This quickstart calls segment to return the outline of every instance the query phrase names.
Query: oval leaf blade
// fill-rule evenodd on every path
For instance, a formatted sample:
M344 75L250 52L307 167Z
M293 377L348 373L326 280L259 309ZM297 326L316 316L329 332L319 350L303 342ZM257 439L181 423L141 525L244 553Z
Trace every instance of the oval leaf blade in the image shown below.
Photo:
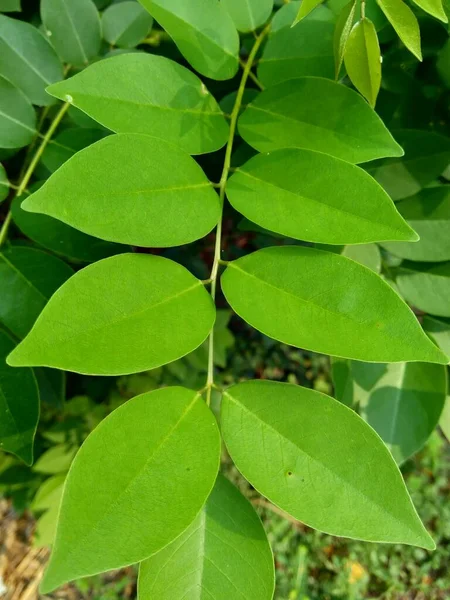
M149 14L140 4L135 1L130 1L126 0L117 4L113 4L107 7L102 16L102 30L104 39L111 44L123 48L132 48L136 46L146 37L152 26L153 20Z
M200 345L208 335L214 323L215 311L211 298L200 281L180 265L168 259L152 255L134 254L122 254L95 263L79 271L53 296L28 336L7 359L11 366L48 366L87 374L110 375L142 372L180 358Z
M237 467L256 489L288 513L310 526L330 534L370 541L411 544L434 550L434 543L422 524L412 503L397 466L379 436L354 412L325 394L290 384L262 381L250 381L230 387L224 392L221 413L221 431L228 450ZM376 476L368 476L372 468L376 470Z
M359 167L321 153L295 149L285 149L255 156L237 170L228 181L226 189L228 199L234 208L250 220L267 229L292 238L313 242L335 244L357 244L392 239L413 241L419 238L400 216L394 204L378 183Z
M273 0L221 0L222 4L230 15L238 31L245 32L251 32L262 26L267 21L271 14L274 4Z
M351 0L341 11L337 17L333 41L335 65L335 79L338 79L341 69L344 57L345 50L348 39L353 25L357 4L356 0Z
M96 56L100 50L101 36L99 15L96 7L92 0L41 0L40 8L42 21L48 38L62 61L77 66L83 66L88 64L90 60Z
M139 600L185 600L189 590L194 598L207 598L212 597L218 600L228 600L236 595L238 589L240 597L262 600L272 600L274 581L274 570L272 553L261 522L251 505L229 481L219 474L214 488L199 516L183 534L160 552L141 563L139 571L138 594Z
M106 138L77 153L46 181L40 189L25 200L21 206L24 210L46 214L88 234L109 241L148 247L165 247L181 245L203 237L213 229L219 219L220 205L218 196L198 164L182 150L157 138L136 134L118 134Z
M26 464L31 465L33 461L33 442L39 418L40 405L39 400L39 394L36 379L31 368L14 369L8 366L5 361L7 356L14 348L15 344L11 337L0 329L0 412L1 416L0 425L0 450L11 452L23 460Z
M448 23L448 18L444 9L442 0L413 0L415 4L421 8L428 13L445 23Z
M369 19L365 18L354 25L349 37L346 46L344 58L345 66L349 77L353 84L368 101L371 106L375 106L381 83L381 56L377 33L373 24Z
M239 120L239 133L246 142L261 152L270 152L277 149L295 147L319 151L353 163L360 163L386 156L402 156L403 152L378 116L357 93L345 86L326 79L315 77L303 77L287 81L263 91L247 108Z
M210 493L217 475L220 459L220 437L214 416L197 393L182 387L169 387L135 397L109 415L88 437L75 458L66 480L52 556L41 587L44 593L51 591L66 581L135 563L160 550L183 532L197 516Z
M233 21L223 5L217 1L203 0L138 0L167 32L173 39L180 51L191 65L201 74L216 80L224 80L232 78L238 70L239 37Z
M26 97L23 93L6 79L0 76L0 148L20 148L29 144L36 134L36 118L35 111Z
M212 152L222 147L227 141L229 129L223 114L215 100L198 77L183 66L163 57L140 53L115 56L91 65L84 71L66 80L56 83L48 88L48 93L62 100L69 98L71 103L105 126L118 133L144 133L174 143L192 154ZM122 3L111 7L121 7Z
M413 313L393 289L371 270L343 256L306 247L286 246L265 248L230 263L222 276L221 282L225 297L235 312L253 326L267 335L288 344L326 354L374 362L420 361L447 364L448 359L425 335Z
M416 17L410 7L402 0L377 0L377 2L401 40L410 51L415 56L420 60L422 59L419 24Z

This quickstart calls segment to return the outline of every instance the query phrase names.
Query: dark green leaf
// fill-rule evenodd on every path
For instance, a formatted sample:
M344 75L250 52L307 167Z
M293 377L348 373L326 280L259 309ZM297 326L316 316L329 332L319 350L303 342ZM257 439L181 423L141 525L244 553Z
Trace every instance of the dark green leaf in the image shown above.
M36 116L33 108L24 94L6 79L0 76L0 148L19 148L29 144L36 134Z
M221 2L229 13L237 29L242 32L248 32L253 31L265 24L271 14L273 7L273 0L221 0Z
M7 174L5 169L1 163L0 164L0 203L8 197L10 190L10 186Z
M139 254L122 254L95 263L76 273L52 298L30 334L9 357L9 364L16 366L30 365L51 367L90 374L114 375L141 372L175 360L198 347L208 335L214 323L215 311L211 298L201 283L179 264L162 257Z
M106 132L100 129L74 128L68 128L56 136L49 143L46 147L42 155L41 162L51 173L57 170L65 162L77 152L82 149L105 137Z
M33 442L39 418L39 394L36 380L31 368L13 369L5 363L7 355L16 347L14 341L4 332L0 329L0 449L8 452L12 452L30 466L33 461Z
M230 263L222 276L222 288L231 307L249 323L267 335L285 343L321 353L375 362L423 361L446 364L449 360L424 334L415 316L392 288L372 271L340 255L305 247L285 246L265 248Z
M169 387L135 397L109 415L86 440L77 455L66 480L53 552L42 586L42 591L46 593L69 580L139 562L158 551L180 535L195 519L210 493L217 475L220 459L220 437L215 419L199 395L185 388Z
M450 317L450 262L435 264L423 264L405 263L397 277L396 282L401 294L411 305L420 310L437 316Z
M280 148L297 147L319 151L353 163L359 163L386 156L402 156L403 150L395 141L378 116L357 93L345 86L329 80L315 77L306 77L287 81L267 89L251 102L239 120L239 132L245 141L261 152L269 152Z
M140 4L135 1L126 1L113 4L106 9L102 16L102 27L104 39L111 44L123 48L132 48L138 45L147 35L151 28L153 23L153 19L145 9Z

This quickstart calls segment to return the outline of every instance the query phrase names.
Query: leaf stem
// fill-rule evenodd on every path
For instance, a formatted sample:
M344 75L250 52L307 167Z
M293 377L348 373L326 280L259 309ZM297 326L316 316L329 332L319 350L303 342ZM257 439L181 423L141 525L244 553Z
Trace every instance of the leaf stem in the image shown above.
M361 0L361 9L360 7L361 13L361 18L363 21L366 17L365 11L366 7L366 0Z
M225 196L225 189L230 170L233 145L236 131L237 123L246 84L259 49L264 39L269 32L271 24L270 22L261 32L256 39L243 69L243 72L230 119L230 130L225 152L224 164L219 185L219 197L221 208L221 216L217 226L214 256L213 264L210 278L211 280L211 297L215 302L218 271L219 265L224 261L221 261L222 229L222 219ZM209 336L208 347L208 365L206 387L206 402L209 407L211 400L211 391L214 384L214 329L212 329Z
M15 196L19 198L27 187L37 165L46 147L69 107L69 103L64 103L50 125L39 147L34 155L19 184ZM0 247L4 244L7 238L8 232L12 219L12 214L10 209L0 230Z

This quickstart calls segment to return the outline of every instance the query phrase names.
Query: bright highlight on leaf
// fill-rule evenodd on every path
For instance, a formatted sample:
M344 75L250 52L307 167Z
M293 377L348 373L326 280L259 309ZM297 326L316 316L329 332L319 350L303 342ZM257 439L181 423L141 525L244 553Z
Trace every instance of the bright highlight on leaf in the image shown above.
M410 544L434 550L435 545L418 517L396 464L380 438L358 415L329 396L295 385L264 381L249 381L228 388L223 394L221 414L221 430L228 450L237 467L256 489L289 514L310 526L330 534L371 541Z
M143 133L174 143L193 155L215 151L224 145L228 136L228 126L218 105L199 78L184 67L166 58L147 54L123 54L96 63L73 77L49 87L47 92L64 101L70 96L70 102L106 127L118 133Z
M416 17L411 9L403 0L377 0L377 2L401 40L405 45L418 60L422 60L419 24Z
M417 235L400 216L391 200L380 186L360 168L324 154L307 150L287 149L258 155L240 167L227 183L226 192L231 204L248 219L265 228L295 239L333 244L357 244L392 239L417 240Z
M265 600L271 600L273 596L274 580L274 569L272 553L262 525L252 506L226 478L219 474L214 488L202 511L188 529L171 544L140 564L138 594L139 600L183 600L190 591L193 598L214 598L218 600L228 600L234 597L237 589L242 598Z
M413 313L390 286L370 270L340 255L304 247L286 246L265 248L230 263L222 276L221 283L226 298L233 309L248 323L267 335L285 343L317 352L372 362L426 361L447 364L448 359L425 335Z
M166 247L186 244L203 237L210 232L217 223L220 213L219 198L198 164L182 150L172 145L152 137L138 134L118 134L104 139L77 153L46 181L42 187L22 203L22 209L49 215L85 233L109 241L147 247Z
M351 0L341 11L336 21L333 44L334 49L335 67L335 78L338 80L344 58L344 54L350 33L353 26L357 4L357 0Z
M239 120L239 133L247 143L261 152L268 152L278 149L293 147L310 149L328 154L352 163L360 163L388 156L402 156L403 152L378 116L357 93L345 86L326 79L315 77L304 77L290 80L265 90L251 102Z
M13 366L48 366L87 374L112 375L142 372L180 358L200 345L211 330L215 317L215 310L210 296L201 283L179 264L162 257L139 254L122 254L98 262L79 271L53 296L28 336L9 356L8 363Z
M137 396L127 402L104 419L83 444L72 465L65 484L52 558L45 574L41 589L45 594L67 581L138 562L158 551L180 535L194 520L211 492L218 471L220 458L220 437L215 418L198 393L181 387L170 387Z

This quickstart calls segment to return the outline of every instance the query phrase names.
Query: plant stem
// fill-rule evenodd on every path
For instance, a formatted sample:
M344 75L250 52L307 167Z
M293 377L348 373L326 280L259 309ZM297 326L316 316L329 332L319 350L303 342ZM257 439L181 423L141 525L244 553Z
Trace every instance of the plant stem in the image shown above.
M366 5L366 0L361 0L361 18L363 21L366 17L365 13Z
M242 76L231 115L230 120L230 130L225 152L224 164L219 185L219 197L221 208L221 215L217 226L214 256L213 264L210 278L211 282L211 297L215 302L216 293L218 270L221 259L222 231L222 219L225 196L225 189L230 170L232 152L237 123L245 87L258 51L265 37L269 32L271 24L269 23L261 32L256 39L243 70ZM208 349L208 364L206 388L206 402L209 407L211 400L211 391L214 384L214 329L212 329L209 336Z
M34 155L17 188L15 197L20 197L26 189L36 167L46 147L69 107L69 103L65 103L61 107L59 111L53 120L38 149ZM12 220L12 214L10 209L0 230L0 247L5 243L10 225Z

